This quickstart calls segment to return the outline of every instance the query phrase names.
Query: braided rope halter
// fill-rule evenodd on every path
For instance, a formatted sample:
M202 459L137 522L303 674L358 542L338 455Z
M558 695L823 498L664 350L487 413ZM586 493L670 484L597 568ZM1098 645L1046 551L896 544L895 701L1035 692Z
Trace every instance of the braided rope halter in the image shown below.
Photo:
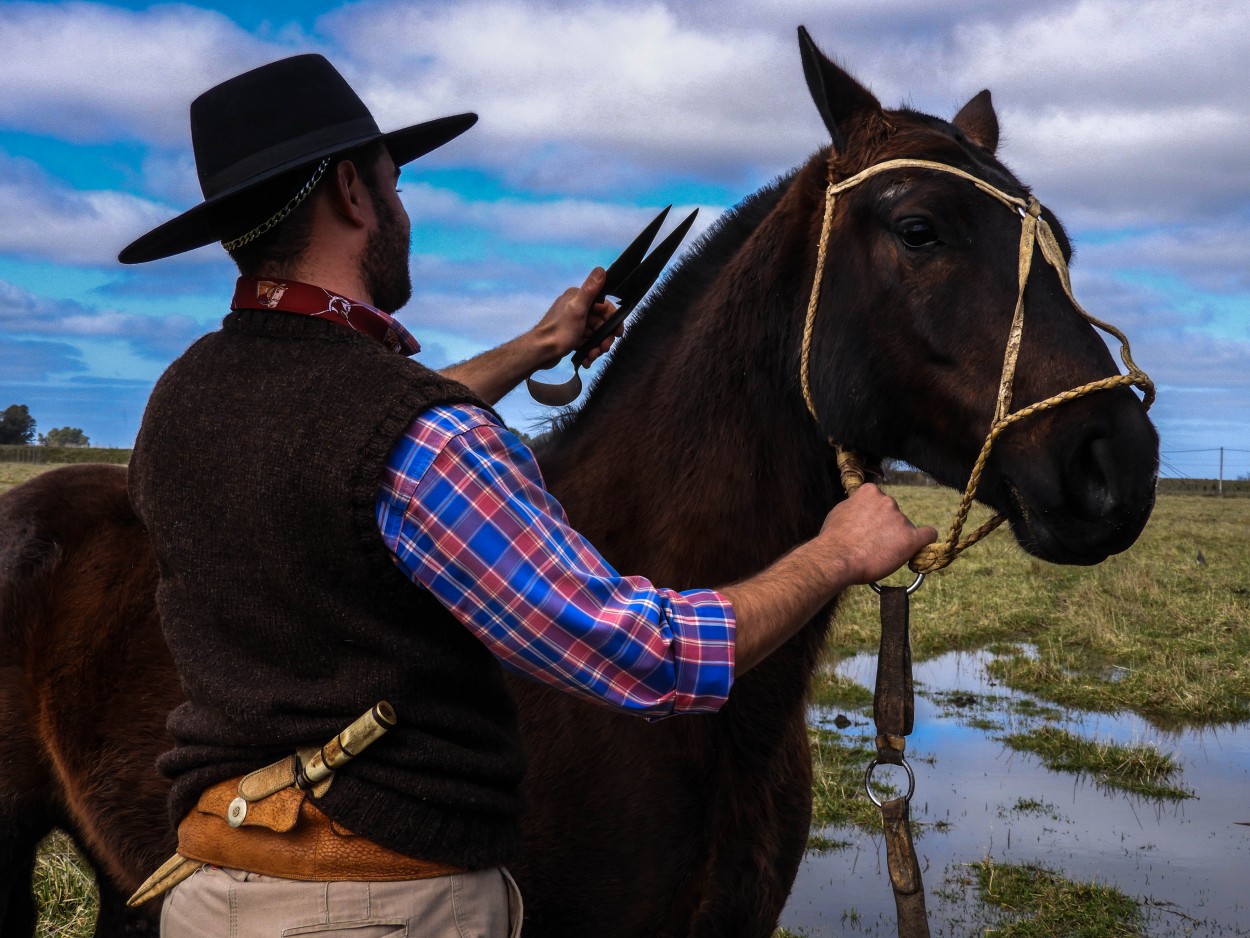
M909 561L909 568L922 576L948 566L960 553L990 533L1006 519L999 513L965 537L960 537L995 439L1008 427L1032 415L1100 390L1131 386L1142 389L1147 410L1156 398L1153 382L1133 361L1127 337L1117 328L1089 314L1073 296L1067 265L1051 227L1041 215L1042 206L1032 195L1025 199L1008 194L981 179L948 164L918 159L894 159L875 164L836 184L834 162L829 158L824 214L813 283L806 315L801 352L801 383L805 403L813 418L819 422L810 387L810 353L836 196L883 172L907 168L929 170L955 175L968 181L1021 216L1017 299L1007 342L994 416L945 541L925 546ZM1128 373L1097 380L1011 412L1012 389L1024 323L1024 293L1031 268L1035 244L1040 245L1044 258L1056 270L1068 299L1089 323L1120 340L1120 355ZM843 484L848 496L863 484L865 472L860 458L831 439Z

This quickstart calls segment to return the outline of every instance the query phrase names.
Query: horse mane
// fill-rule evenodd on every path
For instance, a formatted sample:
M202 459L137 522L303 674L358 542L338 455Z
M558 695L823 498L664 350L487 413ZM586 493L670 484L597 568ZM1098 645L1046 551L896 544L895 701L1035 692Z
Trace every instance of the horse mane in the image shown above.
M726 211L680 256L632 316L625 334L615 343L611 356L591 382L587 397L581 405L564 409L550 419L550 432L543 435L536 449L541 461L558 439L574 432L580 417L610 396L630 387L634 376L669 345L680 329L682 313L702 295L776 206L799 172L800 166L777 177Z

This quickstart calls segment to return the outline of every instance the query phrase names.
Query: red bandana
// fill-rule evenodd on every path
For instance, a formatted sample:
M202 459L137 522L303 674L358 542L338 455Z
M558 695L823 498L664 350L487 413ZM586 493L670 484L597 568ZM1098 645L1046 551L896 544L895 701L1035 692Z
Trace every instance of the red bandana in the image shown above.
M421 350L418 342L400 323L387 313L367 304L351 300L320 287L292 280L264 280L251 277L239 277L230 309L265 309L307 315L325 319L348 327L373 339L392 351L409 357Z

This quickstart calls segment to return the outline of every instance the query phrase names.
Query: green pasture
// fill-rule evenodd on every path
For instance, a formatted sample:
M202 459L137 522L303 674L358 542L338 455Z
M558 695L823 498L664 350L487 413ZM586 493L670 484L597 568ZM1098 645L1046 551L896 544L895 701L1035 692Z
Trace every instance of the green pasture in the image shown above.
M1097 711L1131 710L1162 726L1250 721L1250 550L1250 499L1162 494L1144 534L1131 549L1095 567L1056 567L1026 555L1002 529L958 558L952 566L929 577L911 601L911 635L917 659L951 651L995 647L1002 655L994 666L995 676L1011 687L1064 706ZM836 656L876 648L878 627L875 596L866 589L855 589L844 599L830 636L830 653ZM900 487L890 491L911 518L945 530L958 496L933 487ZM1019 644L1028 643L1037 653L1026 653ZM899 582L910 582L906 571L897 575Z
M1133 710L1162 727L1250 721L1250 514L1250 499L1162 493L1146 532L1132 549L1093 568L1057 567L1030 558L1001 530L932 577L913 598L911 624L916 658L989 647L996 651L995 676L1005 684L1058 706L1102 711ZM1070 903L1088 895L1107 912L1107 927L1088 931L1089 936L1138 934L1136 913L1097 891L1047 870L985 863L952 888L973 890L985 906L1005 905L1026 916L995 934L1061 935L1044 923L1071 919ZM92 886L64 838L50 838L40 859L35 890L46 911L39 935L75 938L91 934ZM876 823L861 801L863 752L845 751L833 734L813 729L817 827ZM1092 752L1081 739L1051 734L1014 741L1020 748L1045 749L1047 759L1074 772L1112 772L1097 760L1166 782L1169 766L1147 763L1151 754ZM877 646L876 598L866 589L855 589L844 600L829 635L828 662ZM912 519L945 530L958 496L934 487L900 486L889 489ZM861 712L869 702L863 689L836 679L829 667L822 669L814 689L818 702ZM51 466L0 462L0 492ZM837 849L839 842L814 836L810 849Z
M37 463L0 461L0 493L5 491L43 472L56 467L56 465Z
M121 448L28 445L0 445L0 463L15 463L42 466L49 469L56 465L89 463L127 464L132 450Z

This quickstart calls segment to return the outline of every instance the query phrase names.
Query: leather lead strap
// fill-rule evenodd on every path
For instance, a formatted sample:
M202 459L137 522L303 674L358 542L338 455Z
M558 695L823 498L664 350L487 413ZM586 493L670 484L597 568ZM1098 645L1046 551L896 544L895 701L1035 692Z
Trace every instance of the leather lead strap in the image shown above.
M914 721L913 687L909 633L909 598L904 587L882 586L880 596L881 633L874 698L874 718L879 736L903 738L912 732ZM891 760L885 759L887 753L878 753L885 760L898 764L898 758Z
M914 703L909 632L909 599L906 588L883 586L880 593L881 631L874 702L874 719L877 731L877 763L902 764L906 737L913 729ZM921 873L911 834L908 792L906 796L881 803L890 878L895 897L900 938L930 938Z
M906 797L884 802L882 809L888 867L895 898L899 938L930 938L921 873L911 835L909 807Z

